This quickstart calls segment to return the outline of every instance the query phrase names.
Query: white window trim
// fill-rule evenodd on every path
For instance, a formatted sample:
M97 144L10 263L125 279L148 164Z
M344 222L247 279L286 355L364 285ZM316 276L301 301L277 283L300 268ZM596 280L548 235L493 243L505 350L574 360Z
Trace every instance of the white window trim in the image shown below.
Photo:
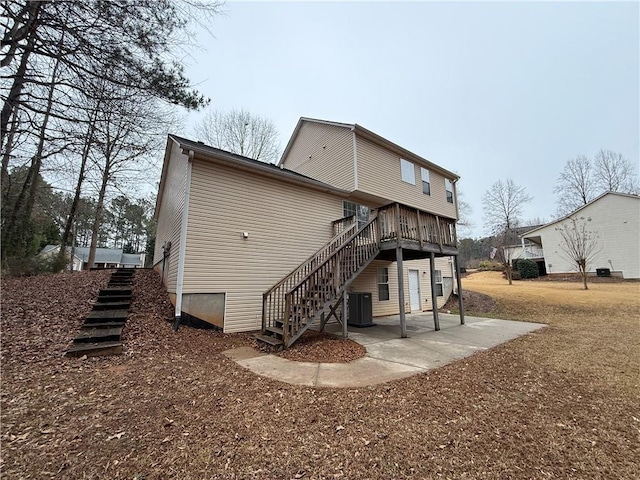
M389 276L389 272L388 267L378 267L376 271L377 292L378 300L379 302L383 302L390 301L390 297ZM380 297L380 285L387 285L387 299L381 300ZM380 282L381 278L380 273L381 270L385 270L386 282Z
M424 168L425 167L421 167L421 179L423 183L422 186L424 195L425 194L430 195L430 172L429 170ZM428 193L424 192L424 185L425 181L427 183L429 188L428 187L429 192Z
M407 160L400 158L401 166L401 177L403 182L411 184L411 185L415 185L415 165L411 162Z

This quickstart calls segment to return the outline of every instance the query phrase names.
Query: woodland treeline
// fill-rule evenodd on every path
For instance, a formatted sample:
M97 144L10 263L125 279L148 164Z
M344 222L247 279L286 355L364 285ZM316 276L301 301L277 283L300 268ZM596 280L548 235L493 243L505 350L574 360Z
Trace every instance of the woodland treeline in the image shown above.
M33 257L45 243L60 243L62 262L66 246L73 244L93 247L89 262L93 262L96 246L120 246L139 251L144 250L153 206L148 198L157 180L154 174L161 163L166 133L175 123L177 109L198 109L209 103L190 83L178 58L188 46L189 28L196 20L204 23L220 9L217 2L181 2L170 0L104 1L94 0L45 2L21 0L2 1L0 54L2 107L1 118L1 260L4 269L12 260Z

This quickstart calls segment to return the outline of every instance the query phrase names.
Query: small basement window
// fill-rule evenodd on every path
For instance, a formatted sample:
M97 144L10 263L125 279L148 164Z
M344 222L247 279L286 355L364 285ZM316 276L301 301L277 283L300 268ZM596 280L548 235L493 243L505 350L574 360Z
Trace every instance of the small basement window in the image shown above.
M378 297L378 301L389 301L389 282L388 267L379 267L377 270L377 275Z
M421 171L422 189L424 194L429 195L430 195L430 174L429 170L426 169L421 167Z
M415 185L415 169L414 164L404 159L401 159L401 169L402 181L410 184Z

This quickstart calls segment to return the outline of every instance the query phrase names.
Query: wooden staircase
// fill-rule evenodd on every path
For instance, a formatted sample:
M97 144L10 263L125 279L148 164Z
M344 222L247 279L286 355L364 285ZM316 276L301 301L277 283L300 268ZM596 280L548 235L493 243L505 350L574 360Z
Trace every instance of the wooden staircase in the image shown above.
M101 290L90 314L86 317L78 335L74 338L72 346L67 350L66 355L75 357L84 356L99 356L113 355L122 353L121 335L128 315L132 294L131 286L135 270L122 268L117 270L112 275L107 288Z
M380 250L378 217L375 213L370 220L359 228L354 218L353 223L345 227L318 251L263 295L262 332L256 337L258 341L278 347L288 348L312 325L324 326L331 315L341 322L347 321L338 313L338 307L345 299L345 291L351 283L369 264L376 256Z

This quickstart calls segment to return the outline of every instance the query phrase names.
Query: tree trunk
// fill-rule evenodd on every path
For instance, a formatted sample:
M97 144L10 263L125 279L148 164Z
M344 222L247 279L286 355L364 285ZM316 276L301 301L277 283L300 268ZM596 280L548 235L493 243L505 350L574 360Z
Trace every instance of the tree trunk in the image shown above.
M96 107L91 118L89 119L89 123L87 133L85 137L81 159L80 171L79 174L70 211L66 222L64 232L61 239L61 246L59 254L62 257L65 253L66 247L69 243L69 236L72 230L81 195L81 191L85 176L86 166L92 144L96 124L96 120L98 107Z
M105 169L103 173L101 186L96 207L96 213L93 225L89 256L87 264L89 269L93 267L95 262L97 242L102 219L101 220L107 184L109 179L109 159L105 163Z
M30 2L28 25L29 32L27 38L27 42L24 48L19 65L14 77L13 83L3 106L0 116L0 145L4 145L4 139L8 132L8 127L12 113L14 113L18 105L25 79L25 75L30 54L33 50L36 38L35 31L36 21L38 14L43 2Z

